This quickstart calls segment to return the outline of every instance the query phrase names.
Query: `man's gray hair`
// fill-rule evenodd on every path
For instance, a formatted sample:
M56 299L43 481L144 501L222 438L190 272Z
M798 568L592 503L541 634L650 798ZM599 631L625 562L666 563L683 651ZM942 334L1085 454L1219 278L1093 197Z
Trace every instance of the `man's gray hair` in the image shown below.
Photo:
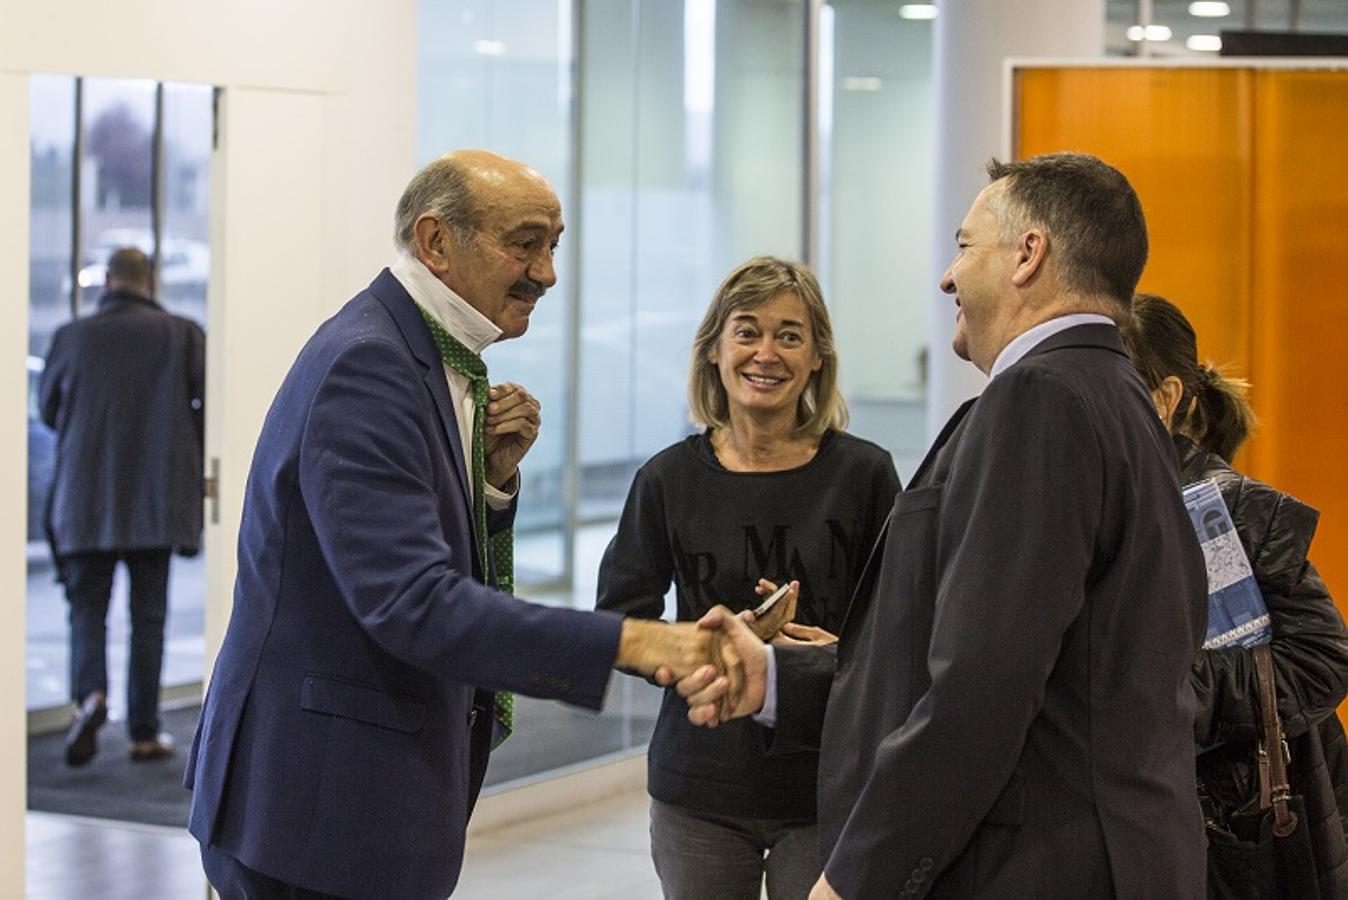
M1125 321L1130 313L1133 294L1148 257L1148 240L1144 214L1136 194L1126 177L1118 170L1094 156L1078 153L1056 153L1005 163L992 159L986 168L992 182L1006 179L1005 193L989 201L989 207L999 224L1000 240L1010 241L1029 227L1042 226L1048 234L1050 252L1057 260L1066 288L1110 301L1111 314L1119 321Z
M430 214L450 228L460 246L469 246L479 226L478 213L473 192L467 172L454 161L442 158L429 163L413 177L400 198L395 215L395 243L400 250L415 258L417 254L415 231L415 222L423 215Z

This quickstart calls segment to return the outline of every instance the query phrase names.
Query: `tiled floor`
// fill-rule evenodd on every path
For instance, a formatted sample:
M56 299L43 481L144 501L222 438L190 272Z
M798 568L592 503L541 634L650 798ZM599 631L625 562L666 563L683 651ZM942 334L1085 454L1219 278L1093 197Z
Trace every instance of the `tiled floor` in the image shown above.
M26 895L30 900L192 900L205 897L205 885L195 841L183 830L29 812L27 816Z
M453 900L532 900L543 897L562 900L659 900L661 893L648 850L648 799L644 791L633 791L563 813L469 838L463 873Z
M648 801L644 791L631 791L569 811L470 837L456 900L658 900L661 895L647 846ZM194 900L205 895L196 842L183 831L34 813L28 813L27 900Z

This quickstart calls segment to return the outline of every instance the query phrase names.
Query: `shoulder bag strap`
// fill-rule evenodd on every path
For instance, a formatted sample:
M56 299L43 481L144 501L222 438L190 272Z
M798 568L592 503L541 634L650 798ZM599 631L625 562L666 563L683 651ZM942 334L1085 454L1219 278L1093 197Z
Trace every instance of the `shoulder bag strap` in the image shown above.
M1259 745L1260 807L1267 808L1271 805L1274 811L1274 836L1286 837L1294 831L1297 825L1297 818L1288 805L1290 794L1287 771L1289 753L1276 708L1276 685L1270 645L1264 644L1255 647L1252 651L1255 667L1261 714L1261 738Z

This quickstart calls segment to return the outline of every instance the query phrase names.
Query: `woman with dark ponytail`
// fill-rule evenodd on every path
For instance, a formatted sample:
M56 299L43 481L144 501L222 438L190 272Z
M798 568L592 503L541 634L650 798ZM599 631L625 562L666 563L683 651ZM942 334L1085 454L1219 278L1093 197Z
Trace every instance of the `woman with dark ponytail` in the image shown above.
M1229 463L1255 421L1245 395L1249 385L1198 361L1195 331L1179 309L1162 297L1139 294L1134 299L1131 319L1123 329L1125 343L1176 443L1183 485L1214 478L1229 509L1269 611L1274 631L1271 646L1276 674L1278 710L1290 746L1292 790L1304 796L1322 897L1348 897L1348 852L1343 815L1348 809L1348 743L1335 711L1348 693L1348 633L1327 589L1307 557L1319 512L1290 496L1235 471ZM1259 788L1254 749L1260 718L1252 651L1234 647L1200 651L1191 679L1200 703L1195 732L1200 799L1208 820L1221 826L1235 811L1257 801ZM1247 873L1227 872L1215 857L1209 857L1209 897L1251 896Z

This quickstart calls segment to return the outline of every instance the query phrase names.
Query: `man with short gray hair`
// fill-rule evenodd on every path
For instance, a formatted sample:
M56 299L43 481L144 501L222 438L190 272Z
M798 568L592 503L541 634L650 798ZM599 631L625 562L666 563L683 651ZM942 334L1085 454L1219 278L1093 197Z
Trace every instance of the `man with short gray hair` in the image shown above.
M563 229L560 203L544 177L521 163L481 150L456 152L429 164L411 180L397 208L395 234L400 256L310 338L282 384L259 437L245 496L233 612L212 679L185 779L194 792L190 829L200 842L207 876L224 897L445 897L458 880L468 819L484 777L489 751L513 729L512 691L600 709L612 666L668 680L713 661L717 641L695 625L625 621L615 614L539 606L513 597L511 530L518 498L519 464L539 433L540 405L521 385L489 383L480 352L495 341L524 335L535 306L556 280L552 257Z

